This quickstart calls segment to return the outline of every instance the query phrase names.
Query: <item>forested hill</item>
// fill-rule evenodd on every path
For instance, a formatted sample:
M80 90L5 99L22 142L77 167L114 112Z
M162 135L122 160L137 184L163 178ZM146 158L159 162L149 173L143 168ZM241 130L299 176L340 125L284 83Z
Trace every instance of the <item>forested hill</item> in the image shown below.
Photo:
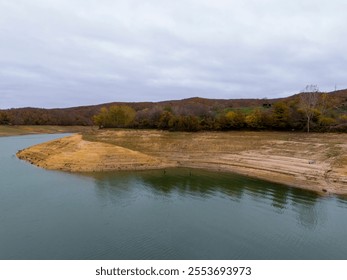
M297 94L286 98L274 99L231 99L227 100L217 99L208 99L196 97L187 99L158 102L140 102L132 103L118 102L89 106L54 109L30 108L21 108L0 110L0 124L13 125L92 125L96 123L101 127L159 128L160 129L193 131L200 130L261 129L288 130L306 130L308 126L312 131L347 131L347 89L328 93L316 92L314 100L305 105L305 101L303 97L308 96L308 92ZM101 121L107 118L108 109L116 107L130 108L132 112L130 122L120 124ZM104 116L101 117L102 107ZM94 117L99 115L99 118Z
M186 99L155 102L115 102L95 105L66 108L60 108L50 109L26 107L24 108L15 108L3 110L0 110L0 121L3 124L4 115L8 116L6 122L15 125L93 125L93 116L99 113L100 109L104 107L108 108L112 106L123 105L129 106L139 113L157 114L162 111L166 111L170 106L172 110L177 111L179 114L184 112L186 114L202 114L208 112L215 111L215 112L229 108L248 108L262 106L263 103L269 103L273 104L281 99L210 99L195 97Z

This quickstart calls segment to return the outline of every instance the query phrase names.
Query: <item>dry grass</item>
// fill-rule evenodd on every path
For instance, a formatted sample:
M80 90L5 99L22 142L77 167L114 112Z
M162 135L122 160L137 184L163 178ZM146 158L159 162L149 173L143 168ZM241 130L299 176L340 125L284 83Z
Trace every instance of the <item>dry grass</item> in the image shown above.
M115 145L153 155L170 152L177 152L183 154L202 152L207 154L212 153L238 153L248 151L256 151L262 154L268 154L282 156L296 156L314 160L322 160L335 159L347 150L340 145L347 142L346 135L342 134L315 134L284 132L203 132L195 133L173 132L150 130L102 130L83 134L83 139L88 141L109 143Z
M231 151L238 152L251 149L260 144L263 144L263 137L259 137L259 133L249 132L238 132L234 133L218 132L201 132L195 133L142 130L108 130L83 135L83 139L90 141L110 143L111 144L124 147L135 150L140 150L145 153L156 154L163 152L173 151L177 151L181 153L198 151L211 152L215 153L218 152L222 153L226 151Z

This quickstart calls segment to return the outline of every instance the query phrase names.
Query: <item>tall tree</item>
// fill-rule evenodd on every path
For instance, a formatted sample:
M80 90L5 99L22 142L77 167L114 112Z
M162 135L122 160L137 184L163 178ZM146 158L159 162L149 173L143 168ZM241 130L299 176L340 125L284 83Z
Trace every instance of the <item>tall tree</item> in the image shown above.
M110 109L104 108L106 107L101 108L100 113L94 116L93 119L95 124L102 128L122 127L126 127L130 126L133 122L135 118L136 113L134 109L128 106L124 105L115 105L108 108Z
M259 129L263 128L264 124L263 120L263 116L262 111L258 108L257 108L254 110L249 114L245 117L245 121L248 127L254 129Z
M290 111L289 106L284 102L278 102L273 105L272 119L272 123L273 127L280 129L284 129L288 127L289 123Z
M319 90L317 85L307 85L304 91L300 95L300 108L304 113L306 118L307 124L307 131L309 134L310 130L310 125L312 118L314 115L315 111L317 108L319 97Z

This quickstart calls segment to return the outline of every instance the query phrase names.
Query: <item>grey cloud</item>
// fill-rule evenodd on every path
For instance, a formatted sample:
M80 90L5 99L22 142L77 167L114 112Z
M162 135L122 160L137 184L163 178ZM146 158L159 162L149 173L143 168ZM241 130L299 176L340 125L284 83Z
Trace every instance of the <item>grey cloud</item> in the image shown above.
M152 101L198 96L214 98L249 98L276 97L295 93L308 84L318 84L322 90L332 90L336 83L340 88L347 87L345 80L347 55L345 51L347 44L345 27L347 20L344 14L347 4L341 0L322 1L304 0L282 1L270 0L266 1L244 0L225 1L217 0L140 1L136 0L121 1L101 0L30 0L0 0L0 97L0 107L36 106L45 107L62 107L116 101Z

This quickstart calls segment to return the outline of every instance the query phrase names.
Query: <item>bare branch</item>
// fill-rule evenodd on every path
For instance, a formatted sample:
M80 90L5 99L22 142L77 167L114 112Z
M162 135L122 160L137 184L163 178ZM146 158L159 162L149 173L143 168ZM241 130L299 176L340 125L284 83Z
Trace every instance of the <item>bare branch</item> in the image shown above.
M319 95L319 90L317 85L307 85L305 89L305 91L300 94L300 108L304 111L307 121L307 132L311 131L310 130L310 123L312 118L314 114L314 110L316 109L318 105Z

